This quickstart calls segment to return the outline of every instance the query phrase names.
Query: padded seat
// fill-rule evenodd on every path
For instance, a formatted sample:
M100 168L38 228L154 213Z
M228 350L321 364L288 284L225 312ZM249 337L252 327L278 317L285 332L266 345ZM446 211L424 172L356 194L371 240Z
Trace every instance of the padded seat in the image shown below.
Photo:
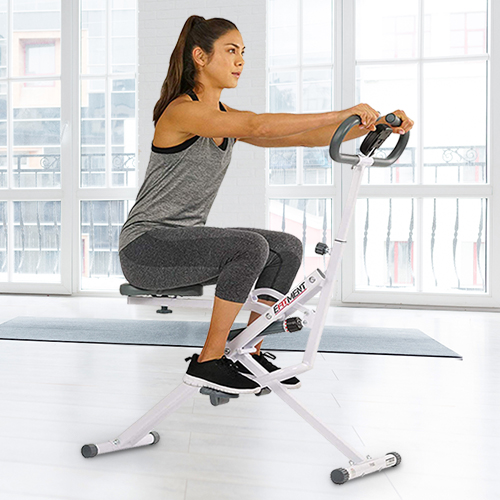
M128 296L143 296L147 295L156 296L203 296L203 285L193 285L191 286L165 290L146 290L134 287L128 283L125 283L120 286L120 291L121 295Z

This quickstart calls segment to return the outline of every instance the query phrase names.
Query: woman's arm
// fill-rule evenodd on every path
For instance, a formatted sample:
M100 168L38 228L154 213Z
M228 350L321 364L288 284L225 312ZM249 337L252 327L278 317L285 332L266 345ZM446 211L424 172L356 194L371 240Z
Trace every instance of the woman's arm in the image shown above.
M223 112L198 101L182 102L166 110L168 122L175 124L177 131L196 134L205 137L231 137L240 138L247 137L271 139L290 136L340 123L351 114L359 114L368 128L374 128L374 124L379 114L367 105L359 105L344 111L307 114L270 113L258 114L247 111L241 111Z
M253 137L248 137L238 138L239 141L248 143L256 146L268 148L299 147L324 147L329 145L334 133L343 120L338 120L330 125L313 130L297 134L284 137L273 138ZM368 133L368 129L357 126L352 129L345 137L344 142L360 137ZM231 110L228 106L224 104L227 110Z
M340 119L327 126L297 134L285 137L273 138L239 138L240 141L261 147L294 147L298 146L307 147L325 147L329 145L332 137L340 124L346 119L341 117ZM405 133L413 127L414 122L407 117L404 111L398 110L393 113L402 118L403 122L401 126L393 129L393 133ZM371 130L375 129L375 125L368 128L361 126L357 126L350 130L344 139L345 142L364 136ZM376 122L387 124L385 117ZM229 111L236 111L228 106L224 104L225 108ZM352 111L347 117L357 113Z
M329 145L334 134L339 126L344 120L340 120L331 125L300 134L300 142L302 142L304 147L324 147ZM361 126L354 126L344 138L344 142L346 142L361 137L367 134L370 130L367 129ZM386 123L384 118L376 123Z

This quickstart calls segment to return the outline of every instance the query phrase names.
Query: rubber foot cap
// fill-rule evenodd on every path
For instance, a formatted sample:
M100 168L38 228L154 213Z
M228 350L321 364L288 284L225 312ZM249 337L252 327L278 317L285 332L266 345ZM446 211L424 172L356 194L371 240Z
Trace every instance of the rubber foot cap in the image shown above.
M396 457L396 463L392 466L394 467L398 466L401 462L401 455L399 453L393 452L388 453Z
M331 480L336 484L343 484L348 481L349 477L349 474L347 470L343 468L338 468L340 469L333 470L331 474Z
M82 455L86 458L91 458L97 456L98 452L98 450L97 446L93 444L88 444L90 445L84 445L81 450Z

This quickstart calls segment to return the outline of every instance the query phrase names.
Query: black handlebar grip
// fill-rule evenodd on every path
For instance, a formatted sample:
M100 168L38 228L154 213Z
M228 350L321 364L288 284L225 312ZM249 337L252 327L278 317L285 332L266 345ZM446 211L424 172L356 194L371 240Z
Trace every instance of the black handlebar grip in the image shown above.
M392 127L397 127L401 126L402 122L401 118L400 118L393 113L389 113L391 114L386 115L385 119L388 124Z

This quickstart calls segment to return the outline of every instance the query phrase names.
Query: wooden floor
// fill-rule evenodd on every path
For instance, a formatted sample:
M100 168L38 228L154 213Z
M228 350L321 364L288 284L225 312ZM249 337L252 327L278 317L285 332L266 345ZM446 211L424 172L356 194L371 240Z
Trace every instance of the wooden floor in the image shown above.
M86 459L80 455L81 445L115 438L180 383L188 365L183 359L198 350L185 348L8 341L0 341L0 499L5 500L101 500L231 500L318 500L345 499L366 500L500 499L500 313L338 308L331 310L327 324L418 328L464 356L464 361L412 357L318 354L314 369L300 376L304 386L294 393L300 401L354 447L374 457L397 451L404 459L399 467L338 486L330 481L331 470L348 465L347 459L273 394L264 397L242 396L226 405L214 407L199 393L155 429L162 435L158 445ZM157 315L154 307L127 306L124 299L1 295L0 323L18 316L145 319L164 321L186 319L209 320L211 311L178 309L170 316ZM300 353L276 352L280 367L300 361ZM247 311L236 320L247 321Z

